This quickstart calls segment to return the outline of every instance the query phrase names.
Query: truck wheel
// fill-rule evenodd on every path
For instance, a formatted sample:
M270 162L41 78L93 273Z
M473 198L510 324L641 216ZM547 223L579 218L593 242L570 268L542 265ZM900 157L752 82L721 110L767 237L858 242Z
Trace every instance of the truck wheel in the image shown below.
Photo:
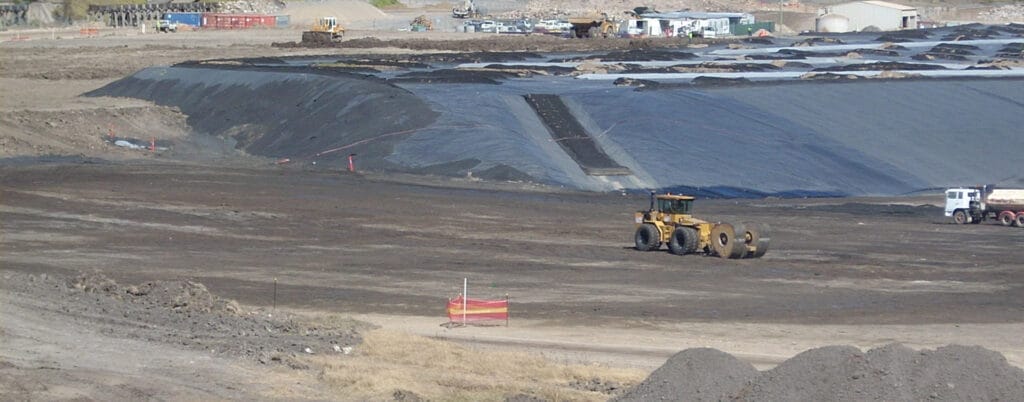
M766 253L770 245L770 227L768 224L750 223L744 223L744 225L747 229L746 234L748 246L753 246L754 250L745 255L746 258L760 258Z
M956 210L953 215L953 219L956 224L964 224L969 223L970 219L968 214L963 210Z
M637 228L635 235L635 248L640 251L649 251L658 249L661 245L660 237L660 233L656 226L652 224L644 224Z
M698 236L697 231L692 228L686 227L677 227L673 232L669 244L669 249L673 254L682 255L693 253L697 250Z
M1024 212L1021 212L1016 215L1016 219L1014 221L1015 226L1022 228L1024 228Z
M1004 211L999 214L999 220L1000 224L1004 226L1008 226L1015 225L1015 217L1013 212L1009 211Z
M711 244L713 249L717 255L723 258L735 259L744 257L746 250L745 236L746 230L742 224L734 224L723 223L715 226L711 232Z

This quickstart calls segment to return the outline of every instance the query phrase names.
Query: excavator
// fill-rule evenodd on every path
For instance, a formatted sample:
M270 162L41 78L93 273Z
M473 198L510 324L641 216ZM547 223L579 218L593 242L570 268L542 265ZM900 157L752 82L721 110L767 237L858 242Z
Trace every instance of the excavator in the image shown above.
M302 42L307 43L314 43L323 44L341 41L345 31L343 27L338 24L337 17L321 17L315 22L310 30L302 32Z

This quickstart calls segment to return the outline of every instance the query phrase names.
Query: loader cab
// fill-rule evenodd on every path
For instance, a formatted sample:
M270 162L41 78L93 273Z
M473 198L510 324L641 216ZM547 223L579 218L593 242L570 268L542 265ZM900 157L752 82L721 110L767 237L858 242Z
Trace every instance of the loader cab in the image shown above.
M323 27L328 31L333 31L337 25L337 21L336 17L322 17L319 22L319 25Z
M682 215L689 215L691 212L693 201L693 197L687 196L680 196L664 195L657 197L657 207L658 211L665 214Z

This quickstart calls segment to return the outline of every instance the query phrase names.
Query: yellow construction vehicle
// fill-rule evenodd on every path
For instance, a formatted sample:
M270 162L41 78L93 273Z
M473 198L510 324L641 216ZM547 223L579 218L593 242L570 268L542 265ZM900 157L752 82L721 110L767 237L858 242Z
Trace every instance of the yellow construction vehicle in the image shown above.
M612 37L616 35L619 27L617 22L609 19L607 13L601 13L588 16L581 16L567 19L572 26L571 32L573 37L580 38Z
M760 258L767 252L770 242L768 225L753 223L732 224L728 223L714 223L694 218L691 214L694 196L668 194L656 195L652 191L650 209L635 213L635 222L637 226L635 234L635 249L642 251L659 250L663 244L667 244L670 252L680 255L699 253L709 255L717 255L723 258Z
M302 38L303 42L323 43L336 42L341 41L345 31L345 29L337 23L336 17L320 17L313 25L310 31L303 31Z

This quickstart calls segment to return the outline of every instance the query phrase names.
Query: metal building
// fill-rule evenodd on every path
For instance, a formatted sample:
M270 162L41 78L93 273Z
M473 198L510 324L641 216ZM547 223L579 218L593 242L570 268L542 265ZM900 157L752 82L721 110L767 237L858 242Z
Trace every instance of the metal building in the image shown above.
M867 0L840 4L823 8L819 14L819 18L828 15L846 17L848 21L847 31L891 31L905 29L918 29L918 14L916 8L889 2L877 0Z

